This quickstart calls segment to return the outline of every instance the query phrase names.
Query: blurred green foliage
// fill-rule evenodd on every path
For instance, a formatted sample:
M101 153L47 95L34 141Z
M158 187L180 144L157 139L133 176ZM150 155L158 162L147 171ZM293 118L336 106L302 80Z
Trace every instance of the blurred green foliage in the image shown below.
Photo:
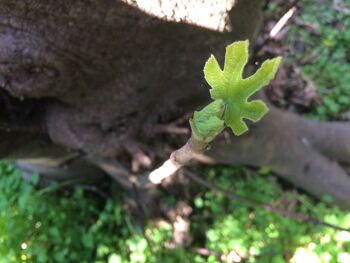
M309 262L334 262L346 263L350 262L350 233L314 225L310 223L302 223L265 210L259 207L250 207L238 200L229 199L222 194L203 188L198 190L192 204L191 229L193 240L190 248L182 249L169 249L167 245L172 241L172 228L170 224L150 221L145 225L141 225L122 207L123 193L105 199L82 188L53 192L56 186L40 191L35 190L39 177L34 175L30 182L24 181L17 170L5 164L0 164L0 263L31 262L39 263L54 262L136 263L151 262L174 263L183 262L267 262ZM316 83L323 100L323 105L312 110L309 115L316 119L349 119L350 97L350 14L331 9L332 0L324 0L322 5L310 0L305 0L301 12L302 20L319 26L319 33L313 35L307 27L294 25L288 41L293 45L300 47L297 53L297 61L303 61L307 55L315 56L311 63L301 65L302 72L307 75ZM322 202L316 201L286 185L281 185L269 171L268 166L256 171L243 168L216 167L204 170L203 174L210 181L224 188L247 197L305 214L310 214L317 218L342 227L350 227L350 214L341 210L330 203L330 198L325 198ZM176 197L169 196L162 201L169 206L176 204ZM207 256L201 255L195 248L205 249Z
M196 209L194 214L200 214L197 221L192 220L194 233L198 233L205 228L205 241L203 245L213 251L219 251L225 255L244 259L249 262L343 262L339 255L350 260L350 254L346 253L350 250L350 233L336 231L332 229L316 226L310 223L301 223L289 218L265 210L259 207L249 207L239 200L228 199L223 194L207 191L197 197L194 202ZM208 174L208 180L225 189L231 189L237 194L277 206L285 209L289 209L300 213L312 215L320 219L340 225L350 227L350 215L329 204L329 197L322 202L317 202L305 195L291 190L286 190L270 173L266 167L257 172L242 168L223 167L219 169L209 169ZM207 216L212 219L200 220ZM346 237L340 241L339 236ZM211 262L219 262L213 258Z
M324 0L319 4L315 4L315 1L307 0L302 3L300 14L301 20L309 26L293 24L291 33L287 40L295 49L291 63L296 63L300 65L301 72L309 77L315 82L319 93L323 101L322 105L314 108L309 116L315 119L350 119L350 51L350 5L349 1L340 1L347 6L340 11L334 7L336 1L330 0ZM304 60L309 60L304 64Z
M149 262L223 262L219 259L244 260L248 262L312 262L350 262L350 233L338 231L306 223L300 223L257 207L249 207L240 201L226 198L223 194L201 188L193 202L193 212L191 216L191 233L194 241L188 249L169 249L167 245L172 241L172 226L166 222L160 223L150 220L145 227L136 222L131 215L122 208L122 195L106 198L102 198L78 188L73 191L64 191L59 195L49 191L37 191L35 187L37 176L30 182L22 180L19 172L1 163L0 170L0 263L25 262L80 262L111 263L130 262L134 263ZM221 167L202 171L207 175L207 179L226 189L234 190L238 194L303 213L309 213L320 219L345 227L350 227L350 215L329 204L328 198L323 202L316 202L305 195L284 189L266 168L256 171L240 168ZM196 253L196 248L204 248L211 253L206 256ZM174 197L169 196L163 203L171 206L174 202Z
M39 263L49 262L62 263L72 262L87 263L93 262L98 263L106 262L110 263L131 262L159 262L160 259L165 258L160 262L174 262L185 258L185 252L176 250L168 251L163 249L164 242L171 240L172 231L168 224L160 226L152 224L145 229L139 224L134 221L133 217L122 209L122 194L107 199L98 197L80 187L73 191L64 190L58 194L50 190L60 188L56 185L39 191L35 188L39 178L35 175L30 182L23 180L19 171L10 166L0 163L0 263L34 262Z

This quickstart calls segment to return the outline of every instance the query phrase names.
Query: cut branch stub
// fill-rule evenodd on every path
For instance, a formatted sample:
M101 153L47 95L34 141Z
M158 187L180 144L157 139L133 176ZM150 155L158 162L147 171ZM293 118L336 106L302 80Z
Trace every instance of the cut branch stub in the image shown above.
M243 79L243 74L244 68L248 61L248 52L249 40L244 41L235 42L227 47L226 50L224 70L221 69L213 54L208 60L205 65L204 70L205 79L211 87L210 91L212 99L217 100L222 100L225 106L224 119L226 125L231 128L234 134L238 136L249 130L243 119L248 119L254 122L259 121L268 111L266 104L260 100L249 101L249 97L268 84L274 77L281 61L281 57L279 57L265 61L255 74L247 78Z

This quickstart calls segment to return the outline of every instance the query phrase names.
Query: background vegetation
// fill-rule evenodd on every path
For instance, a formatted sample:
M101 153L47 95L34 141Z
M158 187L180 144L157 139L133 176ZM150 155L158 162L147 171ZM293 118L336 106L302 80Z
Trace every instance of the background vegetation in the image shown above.
M79 187L69 188L57 184L37 191L38 176L33 176L31 181L23 181L19 172L9 165L0 164L0 263L25 262L106 262L110 263L129 262L137 263L146 262L326 262L350 262L350 232L338 231L308 223L301 223L281 215L269 212L259 207L251 207L240 201L227 198L224 194L203 188L197 188L191 200L192 212L190 217L192 242L188 248L171 248L173 237L173 225L165 220L149 219L146 223L138 221L136 217L130 214L124 204L125 194L112 183L93 187L84 184ZM310 28L293 23L289 35L284 42L296 48L287 59L287 64L299 64L302 73L310 78L317 86L323 104L304 109L302 113L317 119L349 119L350 99L350 19L349 12L341 12L331 7L334 2L329 0L316 5L314 1L304 1L299 17L303 21L316 26L316 32L310 34ZM319 219L344 227L350 228L350 214L330 204L331 199L326 197L321 201L317 201L287 184L278 180L266 167L259 170L237 167L204 168L199 172L209 181L238 194L304 214L309 214ZM165 206L171 208L178 201L176 196L168 195L163 201ZM271 1L270 11L274 11L275 5ZM310 59L305 62L306 55Z
M172 226L165 221L151 220L144 225L140 223L122 207L122 195L107 197L82 186L72 190L62 190L56 185L39 191L35 189L35 177L31 182L23 181L19 172L7 165L2 164L0 182L0 262L6 263L17 262L105 262L113 263L126 262L237 262L243 260L247 262L294 262L350 262L350 233L299 222L267 211L259 207L248 207L240 201L227 198L223 194L202 189L193 200L193 212L191 218L191 232L193 240L190 248L169 249L167 245L172 242ZM236 167L218 167L203 170L208 180L215 181L217 185L229 189L233 189L238 194L303 213L307 213L337 225L350 227L350 215L329 204L327 198L322 202L318 202L303 194L282 185L265 168L257 171ZM174 197L170 196L163 202L170 207L174 202ZM201 255L200 251L205 251L206 255Z
M318 93L322 101L322 104L308 109L308 115L316 119L337 119L350 120L350 62L350 13L348 1L335 1L331 0L319 1L310 1L308 0L303 3L298 19L302 22L292 24L291 32L285 43L286 45L291 44L294 48L293 52L288 59L288 63L293 63L299 65L302 73L310 78L316 85Z

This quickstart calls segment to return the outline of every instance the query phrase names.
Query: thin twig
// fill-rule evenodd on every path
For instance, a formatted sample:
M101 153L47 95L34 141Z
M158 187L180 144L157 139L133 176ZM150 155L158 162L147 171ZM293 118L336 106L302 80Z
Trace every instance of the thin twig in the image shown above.
M150 158L143 151L137 143L132 138L127 135L125 135L120 139L120 143L124 148L132 157L132 169L133 173L138 171L140 166L147 168L151 167L152 162Z
M88 156L88 160L96 165L101 169L108 175L126 189L132 189L132 177L128 171L120 165L113 159L103 158L93 155L95 156L92 155Z
M274 26L269 33L269 37L272 39L274 39L287 23L293 16L296 13L297 9L294 5L293 7L288 10L280 19Z
M154 184L158 184L173 174L178 170L185 165L194 158L199 155L203 153L208 148L208 143L198 141L191 137L184 146L177 150L173 152L168 160L163 163L160 167L152 171L149 175L149 181Z
M189 134L190 132L188 128L184 127L180 127L176 125L172 124L158 124L154 126L153 131L155 133L161 133L178 134Z
M219 192L223 194L227 197L233 199L239 200L244 202L248 205L256 207L260 207L268 211L283 215L283 216L294 219L301 222L307 222L311 223L315 225L319 225L332 228L336 230L350 232L350 229L345 228L335 225L326 222L313 217L312 216L300 214L292 211L272 206L272 205L265 203L236 194L215 185L211 183L206 180L201 178L192 172L187 169L186 171L188 176L194 181L210 189L215 192Z
M104 199L109 199L110 197L99 189L98 187L91 185L76 185L74 188L92 192L97 194Z

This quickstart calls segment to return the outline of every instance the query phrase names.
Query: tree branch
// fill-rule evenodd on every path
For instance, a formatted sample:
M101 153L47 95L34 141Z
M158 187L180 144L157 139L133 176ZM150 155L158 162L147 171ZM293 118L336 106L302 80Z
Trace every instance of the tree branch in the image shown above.
M166 178L173 174L179 169L185 165L191 160L195 157L203 153L208 148L208 143L196 140L192 136L187 142L186 144L179 149L173 152L168 160L163 163L163 165L151 172L148 177L151 182L155 184L158 184Z

